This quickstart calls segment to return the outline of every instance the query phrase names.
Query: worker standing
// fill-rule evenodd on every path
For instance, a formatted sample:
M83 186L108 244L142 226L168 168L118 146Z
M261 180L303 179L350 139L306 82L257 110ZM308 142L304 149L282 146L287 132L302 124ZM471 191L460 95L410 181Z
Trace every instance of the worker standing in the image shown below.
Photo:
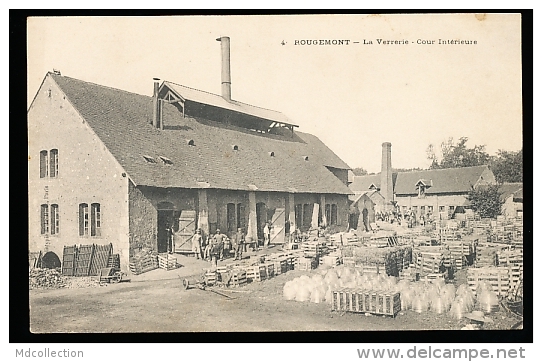
M229 240L228 239L227 236L221 233L220 229L217 229L215 234L213 238L214 238L214 241L219 249L219 257L221 261L224 259L224 247L225 241Z
M270 232L269 223L266 222L263 230L264 236L264 247L268 247L270 242Z
M198 228L192 238L192 250L195 254L195 258L200 259L201 257L201 251L202 239L201 230L202 229Z
M215 268L217 267L218 260L220 256L221 250L221 248L216 239L213 237L210 241L210 258L211 266Z
M244 248L245 240L245 236L242 228L238 228L237 232L234 236L233 241L234 252L235 252L234 260L242 260L242 255Z

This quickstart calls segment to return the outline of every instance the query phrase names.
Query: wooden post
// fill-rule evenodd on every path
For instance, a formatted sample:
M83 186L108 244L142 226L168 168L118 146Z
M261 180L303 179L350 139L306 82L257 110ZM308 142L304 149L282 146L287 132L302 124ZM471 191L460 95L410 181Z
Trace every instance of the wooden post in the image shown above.
M325 205L326 201L325 198L325 194L321 194L320 197L320 210L322 217L322 224L325 226L327 226L327 221L325 211Z
M294 195L293 193L289 193L288 195L289 211L290 232L291 233L295 231L297 227L296 222Z
M202 229L204 235L209 236L209 214L207 196L207 190L201 188L198 192L198 227Z
M252 237L253 241L253 242L257 242L257 226L256 203L256 196L254 191L249 191L248 195L249 197L249 217L247 231L247 236L248 236Z

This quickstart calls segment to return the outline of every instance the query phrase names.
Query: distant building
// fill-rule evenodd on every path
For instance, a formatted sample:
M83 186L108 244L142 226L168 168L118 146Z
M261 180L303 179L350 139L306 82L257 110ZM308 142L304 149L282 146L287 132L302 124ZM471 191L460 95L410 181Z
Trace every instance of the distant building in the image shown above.
M290 228L308 229L313 221L313 212L317 212L319 222L338 228L346 228L348 221L348 166L315 136L297 131L297 127L282 113L231 100L229 70L229 37L221 40L223 57L222 96L155 79L152 98L51 73L47 74L28 111L29 149L29 250L55 253L61 258L64 245L113 243L114 253L120 253L122 269L127 269L129 257L142 248L149 248L159 253L168 251L170 240L175 240L175 252L190 252L190 238L198 226L208 235L219 228L226 233L234 233L238 227L245 228L250 238L261 238L263 225L272 222L272 242L281 243Z
M384 209L390 210L394 208L404 213L408 210L415 212L417 216L438 213L446 217L451 216L458 207L464 207L469 205L467 197L470 190L479 186L496 183L495 176L488 166L480 166L457 168L427 170L395 173L391 172L391 143L383 143L383 151L382 172L376 175L354 176L353 180L349 187L356 194L364 191L373 190L379 191L384 198Z
M501 200L503 203L501 210L502 215L504 215L508 218L514 218L519 216L523 216L523 183L504 183L498 188L501 193Z

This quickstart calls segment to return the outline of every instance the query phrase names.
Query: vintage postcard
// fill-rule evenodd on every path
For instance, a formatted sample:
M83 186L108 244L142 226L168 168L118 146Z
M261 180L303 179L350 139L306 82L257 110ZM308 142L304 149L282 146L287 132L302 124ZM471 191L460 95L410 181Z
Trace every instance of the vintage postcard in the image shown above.
M523 328L523 182L521 14L462 14L307 15L115 17L28 17L28 103L29 271L30 331L39 334L66 332L222 332L414 330L510 330Z

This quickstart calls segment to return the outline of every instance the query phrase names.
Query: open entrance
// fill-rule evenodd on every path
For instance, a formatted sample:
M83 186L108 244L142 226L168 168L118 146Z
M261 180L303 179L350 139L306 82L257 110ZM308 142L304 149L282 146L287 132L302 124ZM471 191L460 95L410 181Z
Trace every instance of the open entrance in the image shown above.
M369 224L368 213L369 213L367 208L364 208L362 212L363 228L364 226L365 231L369 231Z
M162 253L172 251L172 231L174 216L174 205L169 202L162 202L158 204L157 227L157 252Z
M53 252L48 252L43 255L43 256L41 260L41 266L42 268L53 269L58 268L61 266L61 262L58 256Z
M262 241L264 237L263 233L263 229L267 220L267 211L266 204L262 202L256 204L256 215L257 231L258 239Z
M358 225L359 215L359 213L350 213L349 216L349 229L357 229Z

